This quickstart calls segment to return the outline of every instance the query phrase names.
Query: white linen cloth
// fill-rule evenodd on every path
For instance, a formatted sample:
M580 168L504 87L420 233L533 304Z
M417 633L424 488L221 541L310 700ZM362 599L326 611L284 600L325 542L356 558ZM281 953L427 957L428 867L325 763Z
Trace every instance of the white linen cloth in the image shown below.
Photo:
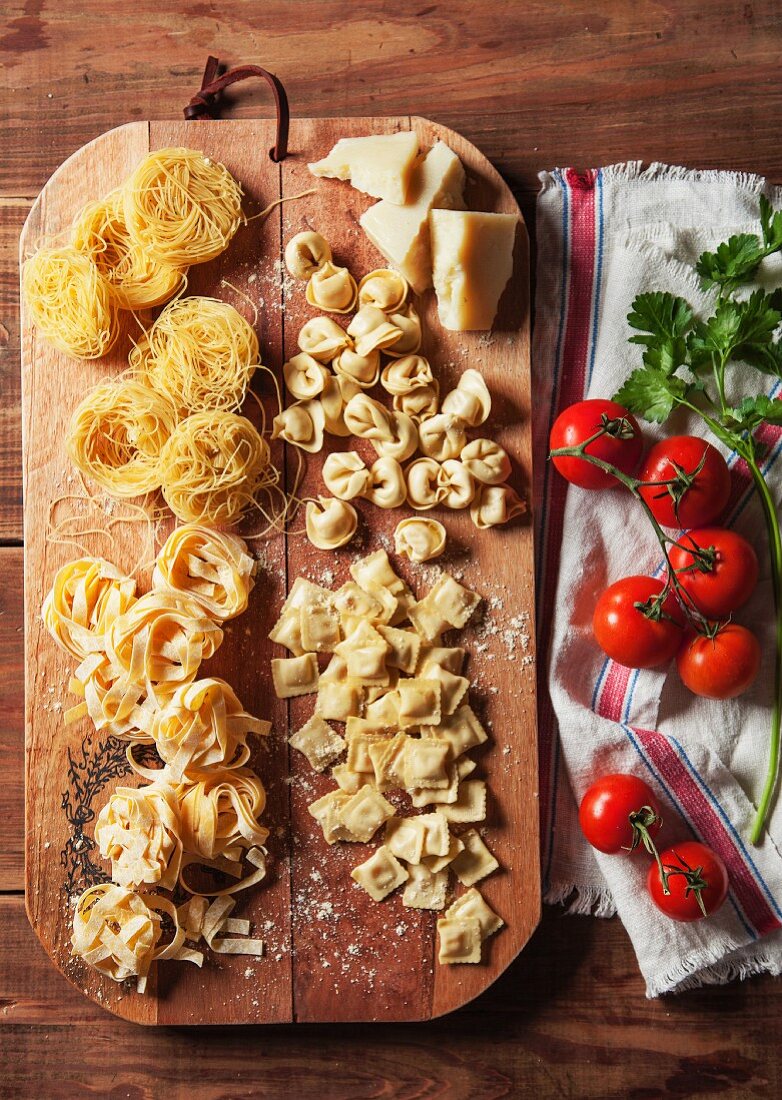
M584 397L611 397L641 360L641 347L629 343L626 316L637 293L665 289L685 297L701 315L711 306L693 269L698 255L736 232L758 232L758 198L764 191L778 210L782 194L759 177L632 163L579 173L563 169L542 174L537 210L538 259L533 364L540 708L542 855L546 901L568 903L572 912L618 913L632 941L649 996L765 971L778 974L782 968L782 862L776 841L782 841L782 796L778 801L769 833L760 847L751 847L747 836L765 773L770 723L774 657L773 609L765 526L742 463L721 448L730 463L734 492L723 519L756 545L762 572L754 597L734 618L759 634L764 660L756 685L739 699L722 703L698 699L681 685L675 670L630 672L606 660L592 638L591 621L596 598L607 585L628 574L661 574L662 553L638 502L622 491L589 492L568 486L546 460L549 429L560 409ZM723 855L731 879L731 894L719 914L687 926L659 914L644 892L649 857L596 854L583 839L576 820L576 804L593 780L611 771L633 771L655 788L664 808L663 844L695 835ZM782 484L782 430L763 429L769 448L765 464L777 502ZM647 441L681 432L706 434L703 424L678 417L661 428L641 422ZM745 392L782 392L779 383L753 372ZM782 265L774 258L763 270L782 285Z

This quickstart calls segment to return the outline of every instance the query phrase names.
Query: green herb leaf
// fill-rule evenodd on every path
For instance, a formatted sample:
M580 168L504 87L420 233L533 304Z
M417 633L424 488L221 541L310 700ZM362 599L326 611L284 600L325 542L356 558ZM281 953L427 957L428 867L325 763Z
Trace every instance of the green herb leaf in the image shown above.
M665 292L649 292L636 297L628 317L629 325L643 335L630 336L630 342L645 346L643 360L647 367L672 375L679 366L686 362L687 350L685 335L691 326L693 315L691 308L685 300Z
M782 424L782 401L771 398L764 394L754 396L745 397L736 408L728 410L729 426L735 432L751 431L764 422Z
M782 379L782 343L772 341L765 345L754 347L745 347L742 351L742 359L763 373L777 377Z
M687 385L683 380L660 371L642 367L633 372L613 398L617 402L635 414L647 420L660 423L664 422L687 392Z
M760 217L763 240L767 254L782 249L782 211L774 212L770 202L765 195L760 195Z
M702 322L697 322L688 338L688 349L692 365L696 370L706 363L711 363L714 356L724 360L734 357L748 361L760 359L772 365L773 361L766 353L782 315L771 305L772 297L757 289L747 300L741 302L731 299L720 302L713 316Z
M753 234L739 234L733 236L718 246L716 252L703 252L699 258L696 268L705 289L714 286L719 288L721 294L729 294L754 274L764 256L764 250L758 237Z

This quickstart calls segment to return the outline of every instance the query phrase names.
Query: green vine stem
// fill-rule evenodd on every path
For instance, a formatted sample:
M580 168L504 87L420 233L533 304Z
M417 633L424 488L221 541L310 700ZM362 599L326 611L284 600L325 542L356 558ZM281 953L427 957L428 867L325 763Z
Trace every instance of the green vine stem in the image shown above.
M766 776L750 834L751 844L759 845L777 792L782 744L782 538L778 516L770 490L757 463L751 435L738 452L746 461L760 500L768 533L772 568L772 583L775 607L776 633L774 676L774 699ZM674 486L679 478L656 482L642 482L588 452L586 448L609 431L613 422L609 422L578 446L558 448L550 452L550 457L578 457L611 475L640 502L655 532L668 568L665 587L652 603L652 613L662 607L672 587L676 592L685 613L698 631L707 635L711 632L705 620L695 609L689 596L681 585L669 557L668 546L682 546L675 539L665 534L640 491L641 487ZM725 441L721 425L697 406L682 402L702 418L717 437ZM698 554L692 547L685 547L690 554ZM735 448L735 441L727 440L730 446Z
M641 488L671 488L680 483L680 477L655 481L642 481L627 474L611 464L588 452L586 448L608 432L604 427L577 446L559 448L551 451L549 457L578 457L611 475L627 489L642 506L659 542L667 567L667 575L664 588L653 602L653 609L661 608L670 593L671 589L675 590L686 614L700 632L705 632L705 620L695 608L689 595L679 582L677 574L670 560L669 547L674 546L684 549L693 556L699 556L695 548L683 545L674 538L665 533L640 491Z
M751 844L758 845L765 827L766 821L773 804L778 782L780 758L780 727L782 711L782 540L778 516L770 490L757 464L755 457L751 455L746 459L762 506L768 532L772 566L772 580L776 617L776 633L774 675L774 704L766 776L750 834Z

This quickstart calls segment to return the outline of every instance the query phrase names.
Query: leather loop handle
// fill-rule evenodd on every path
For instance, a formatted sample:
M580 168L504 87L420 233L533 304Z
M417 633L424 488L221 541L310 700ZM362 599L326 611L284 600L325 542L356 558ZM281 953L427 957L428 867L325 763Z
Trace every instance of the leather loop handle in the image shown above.
M223 90L233 84L252 77L262 78L268 83L274 96L277 120L275 144L269 152L272 160L278 162L284 159L287 155L289 124L289 109L287 97L284 87L276 76L259 66L253 65L238 66L219 75L219 63L217 58L210 55L207 61L200 90L192 98L183 111L186 120L196 120L219 117L218 97Z

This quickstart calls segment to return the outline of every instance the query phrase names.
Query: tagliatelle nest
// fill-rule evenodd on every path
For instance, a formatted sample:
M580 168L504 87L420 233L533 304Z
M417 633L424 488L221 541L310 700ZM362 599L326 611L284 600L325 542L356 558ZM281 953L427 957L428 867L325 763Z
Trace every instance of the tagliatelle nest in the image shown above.
M268 837L268 831L258 820L265 807L266 795L261 779L247 767L233 770L211 770L185 782L178 788L179 808L183 842L188 852L196 853L206 861L222 857L229 860L237 860L243 848L262 846Z
M131 683L143 685L147 693L155 698L167 700L179 685L193 680L202 661L212 656L222 642L223 630L207 616L203 608L194 601L170 592L153 591L144 595L123 615L114 621L107 636L107 654L118 676L124 674Z
M87 655L104 649L104 634L116 617L128 609L135 600L135 582L124 575L109 562L96 558L81 558L68 563L59 570L43 605L42 614L45 625L60 646L81 662Z
M202 954L184 949L185 930L180 927L176 909L172 903L155 895L143 895L112 883L102 883L87 889L78 900L74 915L72 942L73 955L80 957L103 974L118 982L131 977L138 977L138 991L143 992L151 965L156 959L175 958L202 964ZM174 936L170 943L160 947L161 919L158 910L166 914L174 924Z
M215 525L232 525L252 505L259 491L277 484L278 472L270 464L269 446L248 419L229 412L196 413L180 422L161 452L159 472L164 498L175 515L182 521Z
M246 610L250 593L253 589L255 561L247 552L245 543L236 536L194 524L187 524L174 530L158 554L152 580L153 588L171 590L197 600L211 617L221 622L234 618Z
M172 891L179 877L182 855L176 799L173 791L160 783L140 788L117 787L102 809L96 822L94 836L102 856L111 861L112 877L120 886L133 887L148 883Z
M245 711L230 685L221 679L207 678L178 688L170 702L154 716L151 733L160 757L168 766L168 772L175 781L192 772L202 772L212 767L237 768L245 764L251 753L246 739L250 733L266 735L271 725L253 717Z

